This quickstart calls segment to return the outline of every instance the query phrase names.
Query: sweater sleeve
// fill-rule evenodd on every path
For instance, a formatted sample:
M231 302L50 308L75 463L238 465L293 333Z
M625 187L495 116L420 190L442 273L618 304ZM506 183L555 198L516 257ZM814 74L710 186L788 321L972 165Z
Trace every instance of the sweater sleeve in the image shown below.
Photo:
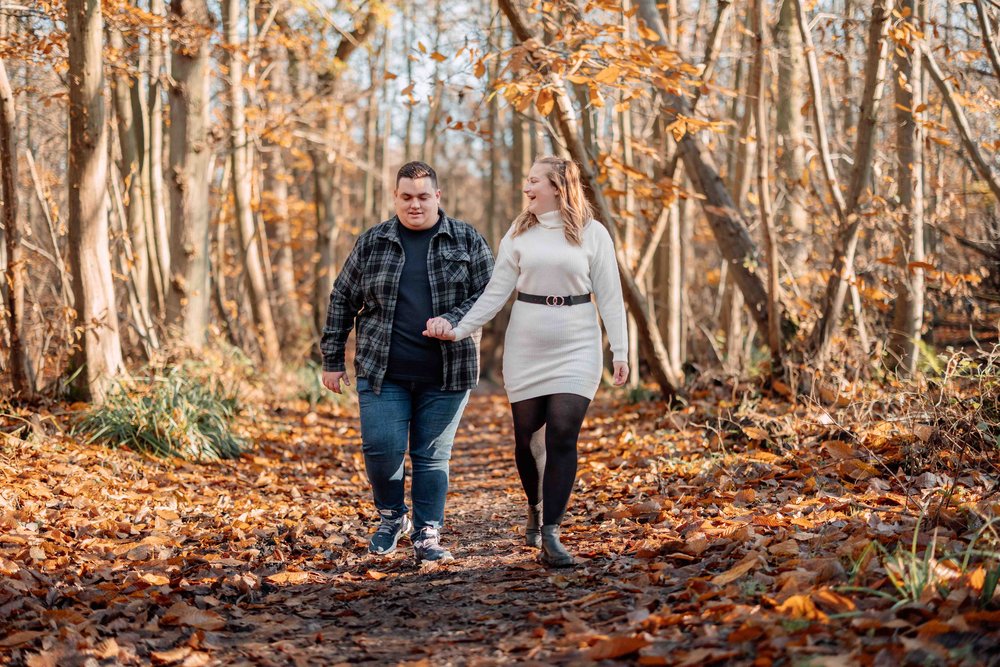
M461 340L471 335L492 319L506 303L516 285L519 274L519 268L510 247L511 241L509 235L503 238L500 244L492 275L482 294L454 328L455 340Z
M628 361L628 331L620 278L612 239L606 228L597 221L592 221L598 227L595 234L596 246L590 265L591 279L599 312L609 339L614 361Z

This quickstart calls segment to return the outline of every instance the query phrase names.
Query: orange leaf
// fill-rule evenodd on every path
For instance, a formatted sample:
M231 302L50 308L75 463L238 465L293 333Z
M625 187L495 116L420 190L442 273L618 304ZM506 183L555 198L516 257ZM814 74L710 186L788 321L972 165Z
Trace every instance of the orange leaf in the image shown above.
M309 573L305 572L289 571L284 571L267 576L265 579L271 583L280 585L287 584L293 585L305 583L309 577Z
M586 653L586 657L591 660L602 660L622 657L635 652L644 647L649 645L651 642L643 637L613 636L601 640L592 646Z
M226 620L216 612L208 610L202 610L182 602L177 602L168 609L161 620L164 625L180 625L192 627L204 630L219 630L226 626Z
M829 440L822 443L821 447L826 449L831 456L836 459L844 459L856 457L856 451L846 442L838 440Z
M387 578L389 575L385 573L370 569L366 572L366 576L371 579L377 581Z
M715 576L710 580L713 584L724 586L735 581L760 565L760 554L756 552L751 552L738 564L726 572Z
M795 618L800 618L810 620L826 621L828 616L817 608L811 598L807 595L793 595L775 609L777 611L789 615Z
M611 65L595 75L594 80L599 83L610 84L616 82L621 72L620 68L615 65Z

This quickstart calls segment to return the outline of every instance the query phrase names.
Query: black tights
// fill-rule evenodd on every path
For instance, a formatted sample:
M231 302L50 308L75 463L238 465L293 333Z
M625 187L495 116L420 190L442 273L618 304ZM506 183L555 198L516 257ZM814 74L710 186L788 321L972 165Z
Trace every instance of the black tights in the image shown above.
M567 506L575 480L577 468L577 441L590 400L580 395L562 393L531 398L511 404L515 442L515 460L521 483L530 505L534 506L543 501L542 523L547 525L560 523Z

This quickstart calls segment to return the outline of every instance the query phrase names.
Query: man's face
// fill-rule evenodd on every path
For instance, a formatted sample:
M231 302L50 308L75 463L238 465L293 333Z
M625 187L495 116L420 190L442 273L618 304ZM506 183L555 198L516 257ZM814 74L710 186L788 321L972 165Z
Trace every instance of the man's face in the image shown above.
M442 191L435 189L431 178L421 177L416 179L400 178L394 193L394 199L395 211L401 223L409 229L417 231L429 229L435 225L438 219L438 210Z

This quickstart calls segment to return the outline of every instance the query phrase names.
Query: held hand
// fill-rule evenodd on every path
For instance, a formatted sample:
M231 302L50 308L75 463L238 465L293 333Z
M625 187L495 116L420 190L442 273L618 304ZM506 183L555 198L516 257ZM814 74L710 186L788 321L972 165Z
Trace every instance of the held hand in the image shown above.
M455 335L451 323L447 320L441 317L435 317L428 320L426 324L426 328L423 332L424 336L446 340L455 340Z
M341 380L348 387L351 383L346 371L324 371L322 377L322 382L325 387L337 394L342 394Z
M613 364L613 384L619 387L625 384L629 375L629 368L627 363L622 361L615 361Z

